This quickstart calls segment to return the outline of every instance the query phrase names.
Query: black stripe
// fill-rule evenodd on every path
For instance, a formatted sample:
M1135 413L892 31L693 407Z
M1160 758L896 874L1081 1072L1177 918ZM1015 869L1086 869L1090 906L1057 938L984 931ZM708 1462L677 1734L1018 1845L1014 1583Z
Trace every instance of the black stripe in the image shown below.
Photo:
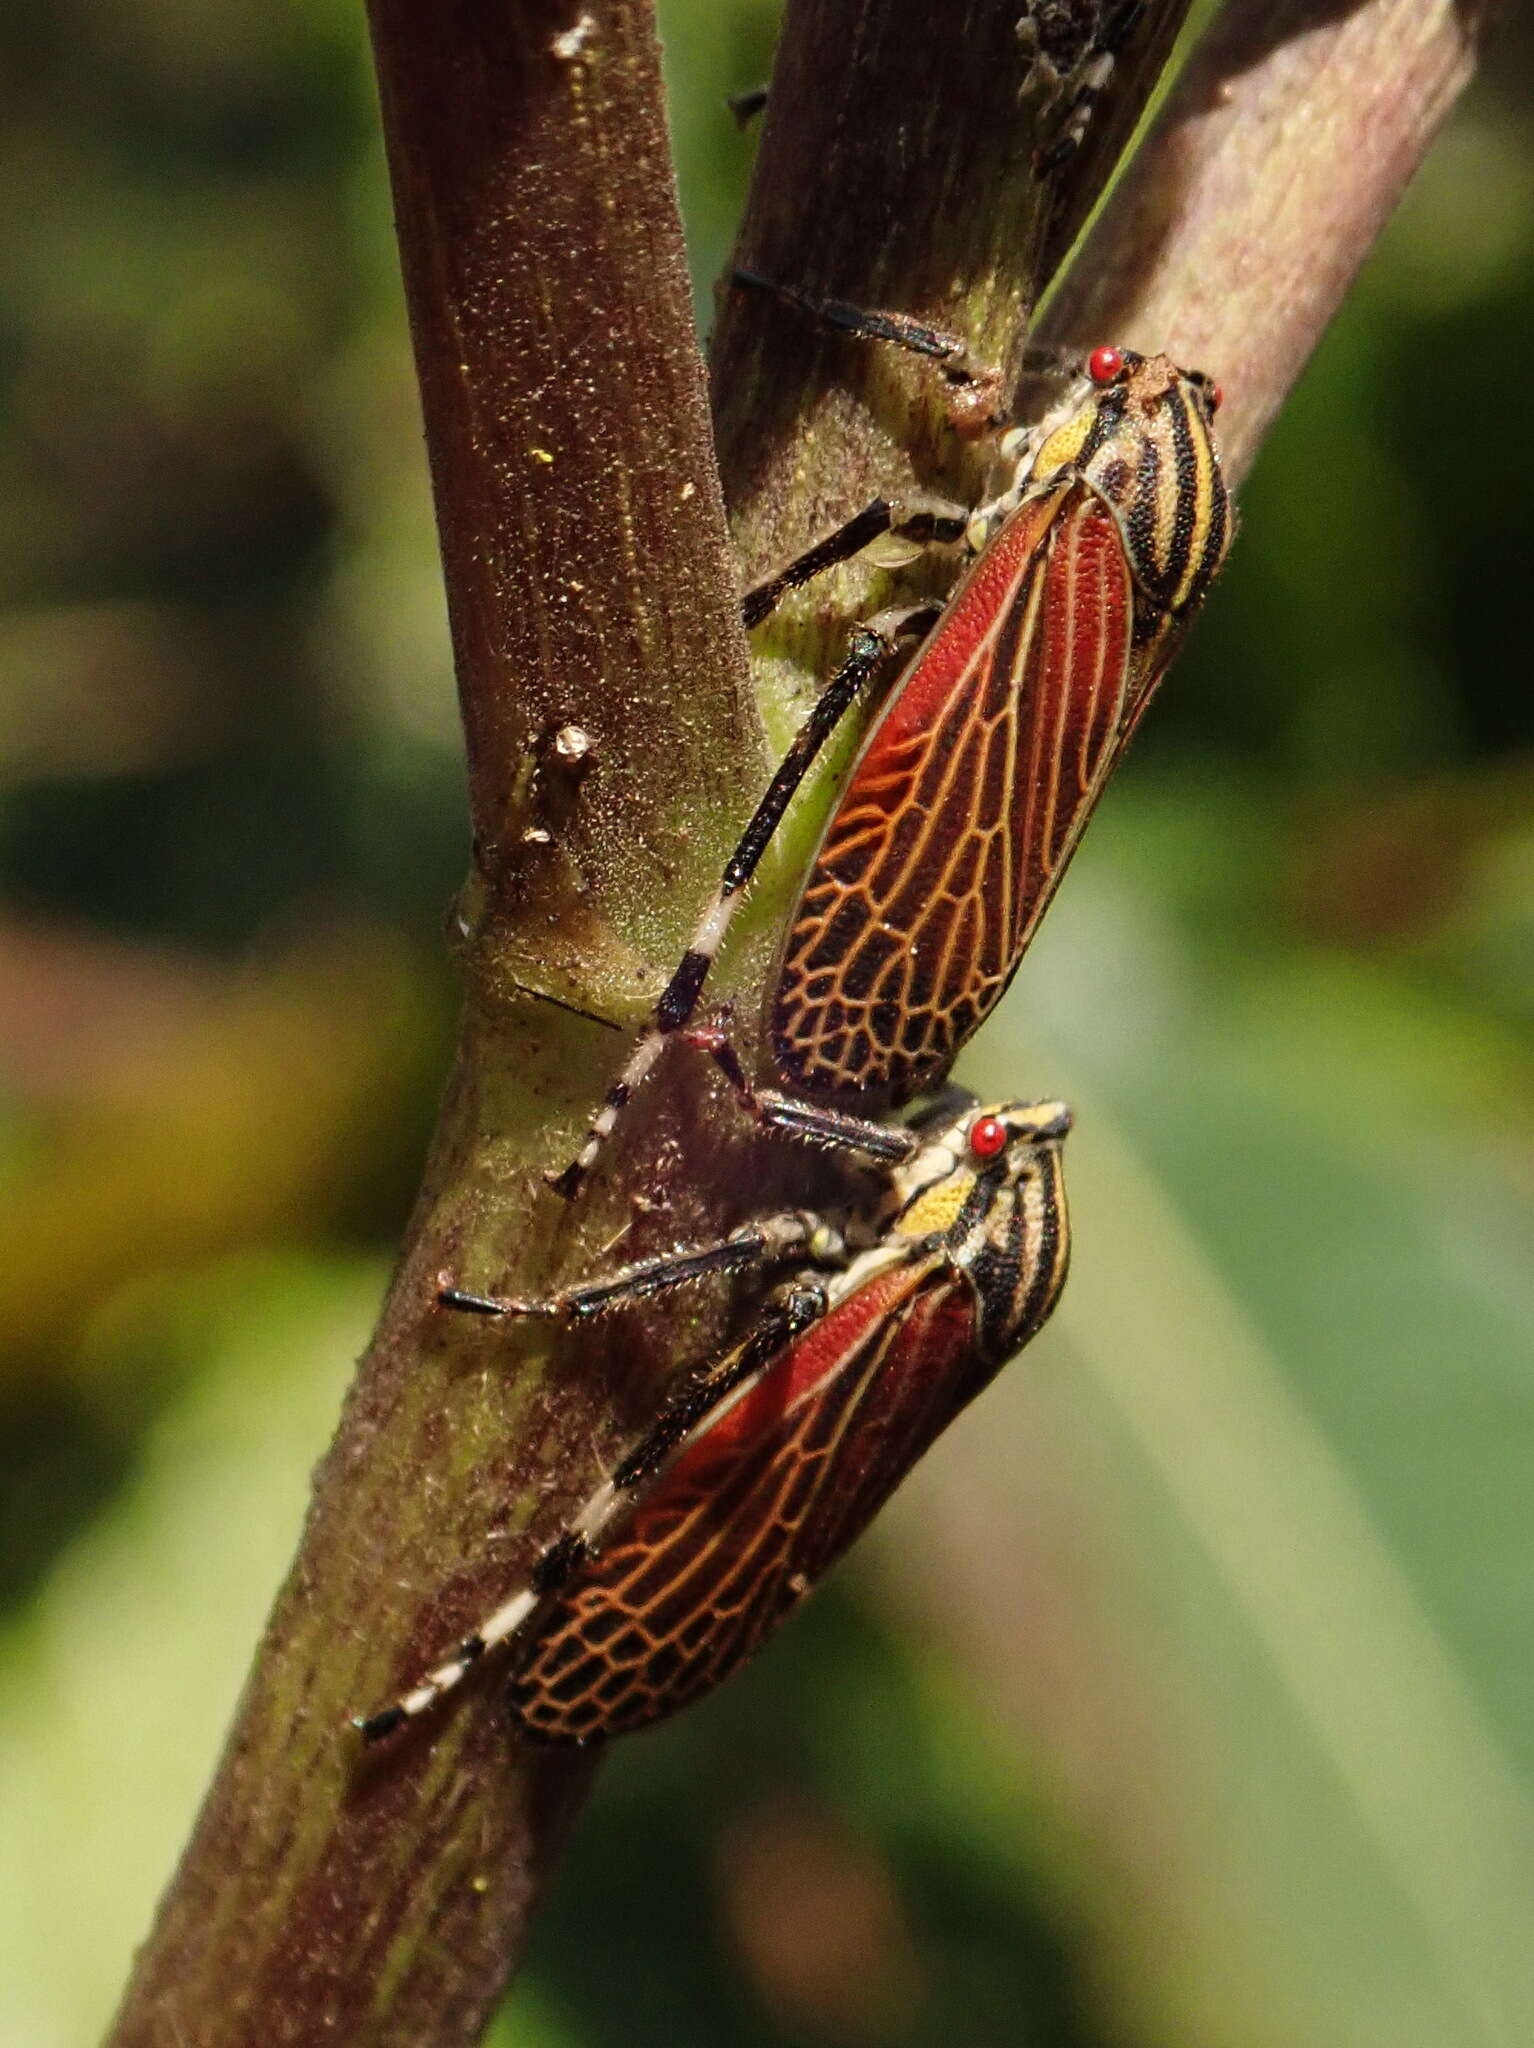
M1171 605L1186 575L1199 517L1201 495L1197 454L1190 417L1191 395L1180 380L1168 400L1176 488L1171 545L1164 570L1166 602Z
M1230 532L1230 502L1212 437L1208 438L1211 467L1211 480L1208 524L1202 552L1184 609L1191 613L1201 604L1222 563Z
M1136 435L1136 461L1132 495L1124 506L1124 524L1130 540L1131 562L1137 578L1163 609L1166 601L1166 585L1161 565L1159 505L1163 458L1161 439L1145 428Z
M586 1560L589 1548L586 1538L576 1531L570 1531L553 1543L543 1554L534 1568L531 1579L532 1589L542 1597L557 1591Z
M959 1245L973 1228L986 1220L993 1211L1011 1173L1004 1152L994 1164L978 1172L959 1213L947 1234L950 1244Z
M1128 393L1121 388L1113 388L1098 398L1093 406L1092 419L1086 436L1070 467L1078 471L1085 470L1100 447L1122 429Z
M1053 1156L1040 1168L1044 1175L1043 1214L1038 1243L1033 1252L1032 1278L1013 1326L1012 1349L1017 1349L1035 1333L1045 1319L1064 1282L1069 1256L1069 1234L1062 1204L1062 1175L1058 1155Z
M655 1028L663 1033L679 1028L694 1014L697 1000L712 964L712 955L690 948L684 955L660 999L655 1010ZM609 1106L619 1109L627 1103L630 1090L621 1080L609 1089L606 1099Z

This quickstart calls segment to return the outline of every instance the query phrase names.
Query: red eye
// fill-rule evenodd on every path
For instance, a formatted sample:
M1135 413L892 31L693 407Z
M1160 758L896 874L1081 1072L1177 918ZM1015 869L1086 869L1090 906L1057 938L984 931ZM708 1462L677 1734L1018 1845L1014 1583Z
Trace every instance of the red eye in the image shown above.
M1009 1136L1007 1126L1000 1118L990 1115L978 1117L970 1129L969 1143L972 1154L979 1159L993 1158L1005 1149Z
M1101 385L1111 384L1117 379L1123 368L1123 354L1118 348L1103 346L1094 350L1088 360L1088 374L1092 382Z
M1216 382L1209 386L1208 399L1211 412L1217 412L1223 403L1224 397L1222 386Z

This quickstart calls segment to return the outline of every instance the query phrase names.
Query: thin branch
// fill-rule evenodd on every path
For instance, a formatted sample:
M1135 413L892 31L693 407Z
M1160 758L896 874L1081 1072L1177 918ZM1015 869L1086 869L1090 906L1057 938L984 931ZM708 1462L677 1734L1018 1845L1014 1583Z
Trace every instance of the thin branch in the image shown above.
M1219 432L1229 473L1240 477L1473 68L1478 41L1493 8L1483 0L1229 0L1048 308L1042 338L1072 343L1114 338L1213 372L1225 389Z
M980 358L1001 368L1003 395L1014 385L1034 305L1062 221L1081 216L1108 170L1100 137L1125 135L1141 114L1191 0L1150 0L1079 154L1049 180L1034 174L1035 150L1049 137L1048 114L1030 88L1017 28L1019 9L979 0L936 6L929 0L809 0L789 10L737 259L741 266L808 291L870 307L888 306L963 335ZM715 413L733 536L749 581L800 550L808 536L839 522L875 493L917 489L962 497L977 485L977 458L945 416L940 380L906 359L856 341L828 340L758 294L725 294L712 356ZM821 582L789 615L808 631L786 636L796 662L820 674L830 630L874 601L869 573L862 567Z

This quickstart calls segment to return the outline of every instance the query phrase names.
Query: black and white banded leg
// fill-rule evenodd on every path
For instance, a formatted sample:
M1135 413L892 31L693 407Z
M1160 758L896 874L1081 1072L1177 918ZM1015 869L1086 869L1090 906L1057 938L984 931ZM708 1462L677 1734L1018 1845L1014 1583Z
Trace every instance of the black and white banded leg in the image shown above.
M869 680L893 652L901 635L930 623L931 607L882 614L852 630L846 658L811 710L725 866L718 885L645 1030L592 1122L580 1154L561 1171L548 1177L550 1186L567 1199L574 1197L636 1089L651 1072L668 1038L691 1024L705 984L737 906L789 804L818 755Z
M705 1371L684 1379L673 1392L650 1429L593 1493L559 1538L543 1551L524 1585L459 1643L450 1656L386 1708L351 1722L367 1743L380 1741L425 1711L461 1683L487 1653L515 1636L538 1610L596 1550L637 1489L707 1413L735 1387L759 1371L825 1312L827 1296L821 1287L799 1275L765 1303L750 1337ZM473 1306L483 1313L575 1313L549 1305L496 1304L465 1298L449 1305ZM807 1228L803 1243L841 1238L814 1218L799 1218ZM612 1306L621 1276L614 1276L606 1305ZM675 1284L695 1277L702 1268L681 1272ZM682 1255L673 1263L688 1266L690 1255Z
M436 1298L441 1307L481 1316L580 1322L717 1274L737 1273L796 1257L820 1264L840 1264L846 1255L842 1235L813 1211L787 1211L760 1220L711 1245L666 1253L631 1265L603 1278L540 1299L488 1296L454 1287L441 1287ZM895 1156L904 1158L910 1149L909 1140Z
M537 1299L488 1296L453 1287L441 1287L436 1300L445 1308L478 1315L578 1322L718 1273L734 1273L796 1257L825 1267L845 1264L850 1252L842 1232L813 1210L779 1212L742 1227L716 1243L664 1253L621 1269L605 1278ZM766 1126L872 1164L898 1166L913 1157L922 1142L920 1131L806 1104L773 1090L753 1091L726 1033L705 1026L682 1034L715 1059L754 1116ZM971 1101L966 1091L949 1090L944 1099Z

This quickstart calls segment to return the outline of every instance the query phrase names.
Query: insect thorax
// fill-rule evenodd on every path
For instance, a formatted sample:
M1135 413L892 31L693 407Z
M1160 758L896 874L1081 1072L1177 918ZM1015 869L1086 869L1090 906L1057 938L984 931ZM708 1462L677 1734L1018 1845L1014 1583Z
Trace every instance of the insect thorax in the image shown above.
M1163 355L1137 361L1123 385L1102 395L1051 434L1040 449L1032 476L1036 484L1045 484L1057 469L1072 464L1097 489L1118 523L1136 581L1150 608L1137 620L1139 638L1147 638L1162 622L1153 613L1191 615L1202 601L1227 552L1233 528L1228 497L1214 444L1202 386Z

